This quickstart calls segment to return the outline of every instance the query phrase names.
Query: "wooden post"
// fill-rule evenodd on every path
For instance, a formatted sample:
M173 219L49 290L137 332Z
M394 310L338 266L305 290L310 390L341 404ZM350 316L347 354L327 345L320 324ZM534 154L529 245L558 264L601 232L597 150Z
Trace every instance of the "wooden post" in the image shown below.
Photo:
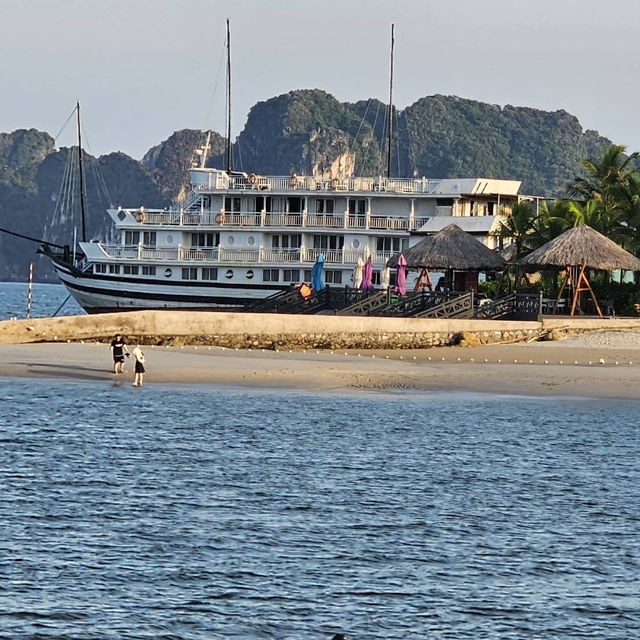
M31 309L32 303L33 279L33 262L31 262L29 266L28 294L27 307L27 313L26 318L30 318Z

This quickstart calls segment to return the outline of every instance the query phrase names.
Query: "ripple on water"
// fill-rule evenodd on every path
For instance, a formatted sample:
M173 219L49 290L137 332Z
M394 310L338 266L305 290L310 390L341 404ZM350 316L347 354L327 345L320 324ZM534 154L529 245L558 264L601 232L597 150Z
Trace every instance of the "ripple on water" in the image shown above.
M628 640L639 624L640 473L638 469L637 404L479 396L406 394L354 396L225 389L149 387L141 395L128 388L79 383L9 381L0 382L3 411L0 420L0 520L0 626L14 637L241 638L325 638L344 630L353 638L592 638Z

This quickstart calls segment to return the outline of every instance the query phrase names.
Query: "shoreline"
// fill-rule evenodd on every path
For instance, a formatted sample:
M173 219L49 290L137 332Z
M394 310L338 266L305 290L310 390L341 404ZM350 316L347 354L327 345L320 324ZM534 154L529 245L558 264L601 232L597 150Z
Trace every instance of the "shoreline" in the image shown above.
M546 343L487 345L470 348L452 347L411 350L339 351L313 350L301 351L238 350L219 347L144 347L147 369L144 386L197 384L268 389L285 389L315 392L404 391L415 393L461 392L529 396L545 398L575 397L632 400L640 400L640 341L635 333L630 347L624 339L615 344L584 344L588 338ZM33 343L29 344L0 345L0 377L28 379L58 379L130 384L133 378L132 365L127 361L127 374L113 375L111 353L107 344L85 343Z

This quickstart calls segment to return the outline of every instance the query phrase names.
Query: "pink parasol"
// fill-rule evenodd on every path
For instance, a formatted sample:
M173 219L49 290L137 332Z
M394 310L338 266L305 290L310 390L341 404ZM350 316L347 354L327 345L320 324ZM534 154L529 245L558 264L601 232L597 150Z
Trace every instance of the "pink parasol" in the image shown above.
M406 268L407 262L403 254L398 257L397 266L396 285L394 289L395 292L403 296L406 295Z
M363 274L361 286L361 290L367 291L373 289L372 279L373 271L373 266L370 257L364 265L363 270Z

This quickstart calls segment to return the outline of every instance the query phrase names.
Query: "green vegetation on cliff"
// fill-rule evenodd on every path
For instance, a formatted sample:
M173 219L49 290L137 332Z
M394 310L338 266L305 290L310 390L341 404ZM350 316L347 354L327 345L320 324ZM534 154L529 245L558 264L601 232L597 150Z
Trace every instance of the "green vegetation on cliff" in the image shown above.
M591 131L583 131L577 119L564 111L551 112L510 106L502 107L454 97L435 95L421 99L405 109L394 112L393 175L436 178L477 176L522 179L524 192L553 197L563 195L564 186L580 173L582 158L597 156L610 142ZM246 125L234 145L234 169L265 174L377 175L386 172L387 106L375 99L343 104L322 90L296 90L256 104L250 111ZM86 155L88 238L107 238L112 228L104 210L108 205L166 207L186 188L186 169L193 165L195 149L202 145L206 136L202 131L181 130L150 150L141 163L119 152L96 158ZM0 226L30 235L68 244L79 221L79 214L64 218L54 213L69 149L56 150L52 137L36 130L21 130L0 135ZM0 279L23 279L38 246L0 233ZM208 166L224 167L225 138L213 133ZM37 269L38 277L53 276L41 260Z

